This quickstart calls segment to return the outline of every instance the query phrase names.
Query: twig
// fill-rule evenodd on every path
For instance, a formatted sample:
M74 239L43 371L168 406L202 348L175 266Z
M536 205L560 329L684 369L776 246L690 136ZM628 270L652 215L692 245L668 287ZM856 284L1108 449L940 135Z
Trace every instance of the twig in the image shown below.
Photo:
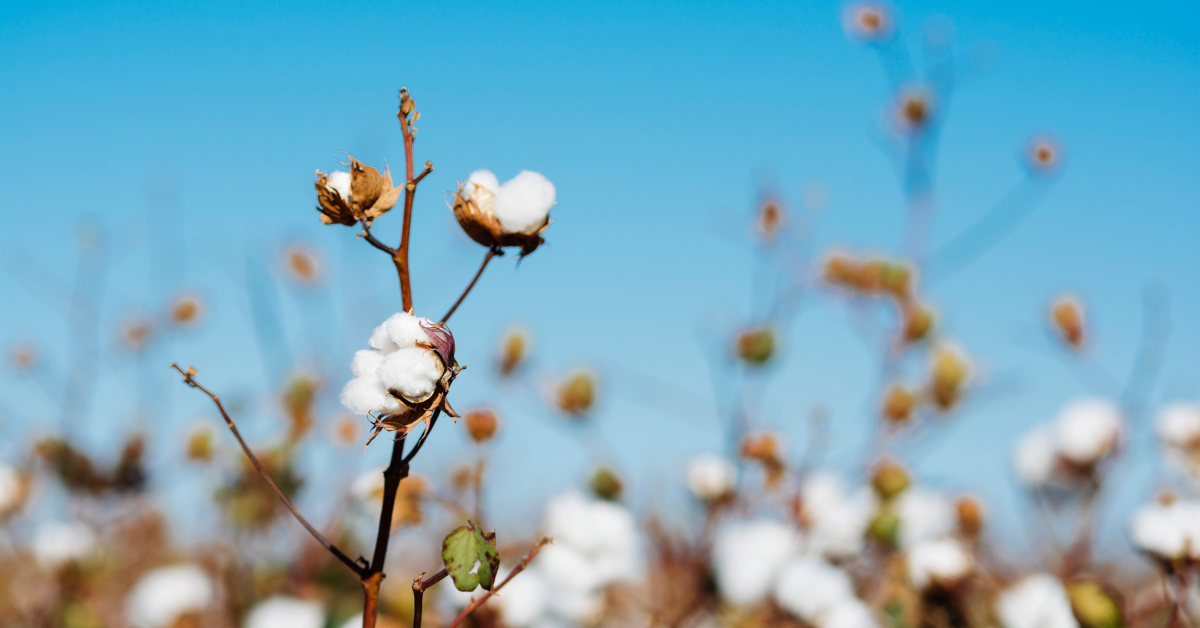
M396 254L396 250L380 241L371 234L369 225L365 219L361 223L364 232L358 236L363 238L374 247L393 256Z
M397 116L401 126L405 153L406 169L406 178L401 241L392 258L399 276L403 308L405 312L413 313L411 286L409 275L409 250L412 209L418 181L414 177L413 143L414 139L412 123L409 116L415 112L415 105L409 95L407 88L401 88L400 93L401 104Z
M447 569L443 569L432 576L425 578L426 574L424 573L414 579L412 587L414 596L414 604L413 627L420 628L422 620L423 600L423 592L449 575Z
M418 175L417 175L413 181L414 183L418 183L429 174L434 170L433 166L431 161L427 161L424 170Z
M440 408L435 411L415 445L408 455L403 458L403 463L407 465L416 455L420 450L428 437L441 413Z
M282 491L245 442L234 422L224 408L217 395L199 384L195 379L195 369L189 368L186 372L173 362L170 366L182 375L186 384L206 394L214 403L244 452L256 469L292 514L317 541L361 578L369 574L365 559L360 557L356 562L329 541L300 514L286 494Z
M445 323L456 311L471 291L483 273L489 263L494 256L503 256L503 251L497 246L492 246L488 250L478 270L470 282L456 301L440 320L440 323Z
M550 542L550 538L542 538L526 556L522 558L503 581L496 585L481 598L470 603L456 618L447 628L455 628L461 624L470 614L489 600L492 596L498 593L505 585L526 568L528 564L537 554L544 545Z

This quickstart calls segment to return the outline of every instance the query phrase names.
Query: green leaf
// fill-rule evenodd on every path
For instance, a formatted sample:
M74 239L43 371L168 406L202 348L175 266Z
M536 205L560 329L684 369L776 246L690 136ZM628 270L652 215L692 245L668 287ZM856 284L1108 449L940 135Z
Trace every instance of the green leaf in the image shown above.
M494 535L486 536L469 520L467 525L454 530L445 539L442 546L442 556L445 567L458 590L466 592L472 591L478 586L490 591L495 579L499 563L499 557L494 541Z

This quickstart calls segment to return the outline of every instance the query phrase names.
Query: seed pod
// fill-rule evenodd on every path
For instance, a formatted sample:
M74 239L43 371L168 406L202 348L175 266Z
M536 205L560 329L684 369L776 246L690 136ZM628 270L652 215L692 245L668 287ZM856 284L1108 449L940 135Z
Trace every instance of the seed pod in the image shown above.
M904 304L902 309L904 326L903 331L903 340L907 343L914 343L919 342L928 336L934 325L934 317L931 311L919 303L912 301Z
M606 467L600 467L593 473L589 483L591 490L601 499L608 501L616 501L620 499L623 491L623 484L618 475L612 470Z
M940 409L949 410L955 405L962 393L962 389L970 373L970 365L956 349L947 346L938 348L934 353L931 371L931 392L933 400Z
M481 444L491 439L497 430L499 425L499 421L495 413L489 409L478 409L466 413L465 418L465 426L469 435L474 442Z
M763 326L742 331L738 336L736 349L738 357L751 366L761 366L770 361L774 354L776 346L774 331L770 327Z
M586 372L580 371L572 375L560 384L557 393L557 403L559 410L569 415L577 417L584 415L594 405L595 389L595 382L593 376Z
M1051 320L1054 328L1060 337L1073 348L1077 349L1082 348L1085 342L1085 325L1082 305L1075 297L1065 296L1056 300L1051 307Z
M501 375L506 377L512 374L525 361L528 348L528 341L527 336L524 332L515 329L507 332L501 342L499 354L498 367Z
M916 402L916 396L911 392L900 385L894 383L888 390L884 398L882 412L884 419L890 423L896 425L908 422L911 418Z
M904 466L898 463L890 461L883 461L876 466L872 475L871 485L874 490L881 500L887 501L894 498L906 490L911 484L910 474Z
M972 496L962 496L956 500L955 505L958 528L963 535L970 538L978 537L984 524L985 519L982 504Z

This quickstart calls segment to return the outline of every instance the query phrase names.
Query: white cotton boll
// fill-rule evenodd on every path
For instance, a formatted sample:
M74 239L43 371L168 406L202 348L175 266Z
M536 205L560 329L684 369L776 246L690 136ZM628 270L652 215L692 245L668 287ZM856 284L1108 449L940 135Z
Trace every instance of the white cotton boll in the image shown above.
M1193 502L1175 501L1169 504L1152 503L1141 506L1135 511L1130 524L1130 536L1133 543L1138 549L1169 560L1183 557L1189 551L1194 555L1200 554L1200 504Z
M712 501L728 495L735 490L737 482L737 467L727 459L716 455L703 455L694 458L689 462L686 471L686 482L689 489L697 498L706 501Z
M555 203L556 190L553 184L541 174L529 171L522 171L518 175L501 186L494 201L493 212L505 233L527 232L539 227L545 222L549 211Z
M1014 454L1014 465L1018 478L1027 486L1034 488L1045 486L1052 480L1058 461L1058 455L1053 430L1050 426L1045 425L1034 428L1018 442Z
M325 613L320 603L283 596L276 596L259 603L250 610L243 624L244 628L323 628L325 621Z
M1173 403L1163 408L1156 419L1156 429L1160 438L1169 446L1181 448L1190 448L1200 441L1200 405L1189 403Z
M361 415L372 413L398 412L401 408L399 401L392 397L377 376L371 374L351 379L344 387L339 397L341 404L351 413Z
M464 186L464 197L472 197L476 187L482 187L494 194L498 193L501 187L497 178L490 170L484 169L473 171L469 176L467 182Z
M832 558L846 558L859 553L863 549L865 532L877 507L877 499L873 492L865 488L861 488L849 497L845 493L843 482L839 475L828 472L817 472L807 478L801 488L801 498L807 523L806 532L807 549Z
M337 192L341 198L347 201L351 200L351 184L352 182L351 173L346 171L335 171L329 174L326 184L326 188Z
M799 531L793 527L777 521L760 520L752 522L740 522L725 526L718 535L713 546L712 558L717 586L723 598L732 604L745 606L754 604L765 598L771 590L777 575L795 551L799 541Z
M817 628L878 628L878 624L867 605L860 600L856 598L842 601L827 612L820 622Z
M1078 464L1091 464L1096 462L1111 450L1118 442L1122 429L1122 421L1119 409L1113 404L1105 401L1088 399L1072 402L1066 406L1055 422L1055 442L1058 453L1066 459Z
M399 312L388 318L382 325L392 342L399 348L410 347L418 343L430 343L430 338L422 325L432 327L433 323L427 317L417 317L405 312Z
M1047 574L1038 574L1027 577L1014 586L1001 593L996 606L999 617L1004 628L1079 628L1064 586L1057 578Z
M413 402L420 402L429 398L435 390L437 383L443 372L443 367L433 350L415 347L400 349L388 355L378 369L379 380L385 388L398 392L406 399Z
M498 607L500 616L504 624L513 628L526 628L534 625L546 615L549 594L547 579L534 567L525 570L507 584L499 595L493 597L489 603ZM507 576L509 570L502 568L497 575L498 582Z
M792 560L782 569L777 583L774 588L774 596L777 603L783 608L799 618L811 623L819 623L823 616L840 603L853 599L854 595L852 582L846 572L818 558L803 556Z
M552 615L567 621L569 625L593 625L602 613L604 605L603 593L599 590L583 590L554 587L548 599L548 605Z
M556 538L554 543L546 546L539 553L538 558L539 568L554 585L556 589L588 591L600 586L599 578L587 556L582 552L568 545L560 544Z
M973 558L966 548L958 540L951 538L922 541L909 550L906 557L909 580L919 591L935 584L955 581L967 575L973 568Z
M902 549L910 549L922 541L941 537L952 533L957 523L957 517L954 505L943 496L915 486L901 494L896 501L896 513L899 518L899 544Z
M543 528L548 536L555 539L555 543L541 551L552 555L552 559L538 558L547 565L556 560L557 550L571 550L586 566L586 573L590 583L585 588L601 587L616 581L636 579L640 575L641 565L637 527L632 515L622 506L609 502L588 499L577 491L570 491L551 500L547 505Z
M177 619L187 613L202 611L212 603L215 596L215 588L212 580L204 570L193 564L180 564L159 568L145 573L137 582L126 599L126 616L135 628L167 628L173 625Z
M96 536L88 526L80 523L47 523L38 528L32 543L33 554L38 563L45 568L55 568L69 562L78 561L88 556L95 548Z
M383 352L376 350L360 350L355 352L351 365L351 372L355 377L370 376L374 376L378 368L382 363L386 357Z

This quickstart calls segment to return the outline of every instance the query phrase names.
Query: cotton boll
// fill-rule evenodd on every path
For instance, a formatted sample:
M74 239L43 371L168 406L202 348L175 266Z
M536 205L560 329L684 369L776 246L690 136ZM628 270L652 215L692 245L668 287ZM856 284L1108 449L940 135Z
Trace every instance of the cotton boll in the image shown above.
M1062 412L1055 423L1055 443L1059 455L1077 464L1088 465L1095 463L1112 449L1118 443L1122 429L1122 421L1119 409L1109 402L1098 400L1082 400L1070 403Z
M348 202L351 198L351 181L352 183L351 173L346 171L335 171L329 174L326 184L326 188L337 192L341 198Z
M1200 553L1200 504L1193 502L1175 501L1169 504L1153 503L1141 506L1135 512L1131 520L1130 529L1131 540L1138 549L1168 560L1180 558L1190 551L1194 556Z
M1169 447L1188 448L1195 446L1200 440L1200 405L1189 403L1175 403L1167 406L1160 411L1156 421L1156 430L1159 436Z
M321 605L315 602L282 596L277 596L268 599L254 606L247 615L244 624L244 628L323 628L325 621L325 613Z
M585 625L593 625L595 621L602 613L604 605L603 594L598 590L585 590L562 588L553 588L553 593L548 600L548 606L553 616L566 620L567 624L572 626Z
M400 312L391 316L381 325L385 330L390 340L400 349L410 347L418 343L429 343L431 339L421 325L433 327L433 323L427 317L417 317L405 312Z
M214 582L203 569L190 563L155 569L146 573L139 579L126 599L126 616L135 628L169 628L185 613L202 611L212 603L215 596Z
M731 493L735 490L737 481L737 469L735 465L725 458L713 455L703 455L692 459L688 464L686 472L686 480L689 490L698 498L705 501L714 501Z
M923 541L914 546L906 555L909 580L919 590L925 589L935 584L952 582L966 576L973 568L973 557L959 541L952 538Z
M560 544L556 538L556 542L545 547L539 552L538 559L539 568L554 585L556 589L589 591L601 585L591 562L585 554L569 545Z
M955 506L943 496L920 488L911 488L900 495L896 501L896 512L900 521L899 536L898 540L901 548L907 550L923 541L949 535L955 528L957 520Z
M789 559L798 545L799 531L784 523L768 520L736 523L725 526L718 535L713 546L712 559L718 589L725 600L735 605L753 605L766 597L771 590L777 575Z
M879 624L877 623L868 606L859 599L849 599L841 602L828 611L819 624L818 628L878 628Z
M383 352L376 350L359 350L355 354L352 360L351 367L351 372L355 377L370 376L374 376L378 368L382 363L386 357Z
M1014 464L1017 475L1021 482L1032 488L1042 487L1050 483L1058 462L1058 455L1053 430L1050 426L1039 426L1028 433L1018 442L1014 454Z
M38 563L45 568L56 568L66 563L78 561L88 556L94 549L96 542L96 536L88 526L78 523L47 523L38 528L32 543L33 554Z
M426 400L432 395L443 372L443 366L433 350L415 347L407 347L388 354L378 369L379 380L385 388L400 393L406 400L416 403Z
M860 552L864 544L864 534L877 507L877 499L872 491L862 488L850 496L846 496L842 479L837 474L826 472L817 472L807 478L801 488L801 497L806 525L807 549L835 559L850 557Z
M379 379L373 374L354 378L345 385L339 397L341 404L351 413L361 415L372 413L398 412L401 408L399 401L392 397Z
M783 608L803 620L818 624L825 614L841 603L853 599L853 585L848 575L842 570L833 566L818 558L805 556L796 558L783 567L774 590L775 601Z
M537 229L546 221L549 211L555 203L556 190L553 184L541 174L529 171L522 171L518 175L501 186L494 201L493 212L505 233L527 233Z
M1047 574L1036 574L1026 578L1000 595L997 602L997 613L1004 628L1079 628L1064 586L1057 578Z
M549 565L568 555L557 556L560 550L569 550L578 557L589 583L580 585L580 589L602 587L617 581L636 579L642 570L636 522L628 510L618 504L588 499L576 491L571 491L551 500L548 504L543 527L547 535L555 539L555 544L542 550L542 554L550 553L551 557L548 561L544 556L538 559ZM546 573L552 573L548 567Z
M498 193L501 187L497 178L490 170L482 169L472 172L469 176L467 182L464 186L463 193L464 197L471 198L474 194L476 187L482 187L491 192L493 195Z

